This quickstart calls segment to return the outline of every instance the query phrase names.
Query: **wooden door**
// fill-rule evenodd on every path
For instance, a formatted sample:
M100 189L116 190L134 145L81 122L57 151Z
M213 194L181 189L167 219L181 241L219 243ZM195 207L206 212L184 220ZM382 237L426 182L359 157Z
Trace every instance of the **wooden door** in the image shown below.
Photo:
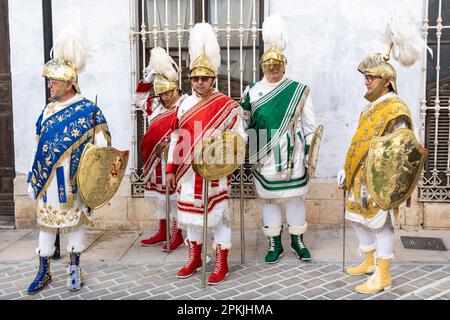
M14 157L13 115L12 108L11 80L10 63L10 50L9 33L8 10L8 0L2 0L0 3L0 91L0 226L13 224L14 220L14 180L15 176Z

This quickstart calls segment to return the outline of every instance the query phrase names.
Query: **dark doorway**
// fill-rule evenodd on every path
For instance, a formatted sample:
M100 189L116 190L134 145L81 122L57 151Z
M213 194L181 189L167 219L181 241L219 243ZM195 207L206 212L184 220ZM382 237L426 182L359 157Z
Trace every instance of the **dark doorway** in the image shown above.
M8 1L0 1L0 56L2 57L0 60L0 149L0 226L14 226L14 183L15 173L13 123L12 96L11 91L10 54L9 28L8 11Z

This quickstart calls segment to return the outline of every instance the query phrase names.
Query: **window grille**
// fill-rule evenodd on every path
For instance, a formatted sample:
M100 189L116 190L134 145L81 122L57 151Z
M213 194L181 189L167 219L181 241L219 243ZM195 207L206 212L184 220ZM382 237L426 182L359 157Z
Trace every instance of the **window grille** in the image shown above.
M422 79L423 83L423 97L421 107L421 137L429 151L428 157L419 187L419 200L426 202L450 202L450 142L449 138L450 128L449 113L450 101L450 1L436 0L426 0L423 32L424 38L435 53L432 58L424 52L424 66Z
M259 59L263 48L261 32L261 28L264 15L264 0L131 0L131 18L130 39L132 46L132 85L134 89L137 82L142 77L143 71L148 64L150 50L156 46L161 46L173 57L180 67L180 86L183 92L190 93L191 89L188 76L189 66L188 40L190 31L196 22L209 22L213 27L221 47L222 62L216 86L219 91L237 100L241 97L242 92L249 83L258 81L260 77ZM143 197L143 170L138 146L147 128L147 121L145 111L132 104L133 135L132 140L131 169L132 197ZM253 184L253 179L250 166L244 165L244 195L248 198L254 197ZM240 193L240 175L239 170L232 175L232 197L238 197Z

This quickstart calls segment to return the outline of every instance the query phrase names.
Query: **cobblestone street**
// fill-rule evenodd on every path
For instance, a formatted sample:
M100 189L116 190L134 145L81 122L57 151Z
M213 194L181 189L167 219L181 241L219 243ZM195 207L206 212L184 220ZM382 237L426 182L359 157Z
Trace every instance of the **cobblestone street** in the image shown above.
M64 263L57 262L52 265L53 271L53 282L40 293L34 296L27 296L25 290L34 277L37 269L34 263L2 263L0 267L0 300L20 299L48 299L52 300L67 299L87 300L98 299L130 299L134 300L151 299L169 300L174 299L200 300L205 299L271 300L340 299L350 300L371 299L379 300L406 299L427 299L448 300L450 296L450 264L394 264L392 271L395 287L390 291L368 296L355 293L352 289L357 283L362 281L365 277L351 277L343 274L341 265L330 263L295 263L283 262L274 266L252 263L244 265L233 265L227 281L218 286L208 287L205 291L201 287L201 271L189 279L179 280L175 274L180 265L154 266L146 264L100 263L85 263L84 268L87 273L87 283L80 292L70 293L65 286L66 270Z
M111 232L87 231L88 249L82 256L81 264L86 274L85 286L80 291L73 293L69 292L65 285L66 277L67 253L62 249L60 260L52 261L53 282L39 294L32 296L26 295L26 288L36 275L37 261L34 251L37 241L37 232L30 230L0 230L0 300L44 299L53 300L67 299L86 300L98 299L111 300L115 299L136 300L154 299L165 300L179 299L196 300L304 300L309 299L342 300L359 300L363 299L386 300L400 299L415 300L419 299L446 300L450 299L450 265L447 252L433 252L398 248L392 270L394 286L391 290L373 295L356 294L353 290L354 286L366 278L362 276L349 276L343 273L341 260L342 252L339 231L310 231L306 240L315 259L311 262L298 261L288 246L288 242L284 240L286 255L278 264L268 265L263 262L266 245L262 236L257 232L247 234L247 263L240 265L240 251L238 246L232 250L230 260L230 274L225 282L217 286L208 286L205 291L201 287L201 272L197 272L193 277L184 280L176 278L176 272L185 261L188 251L183 247L168 255L160 251L160 247L140 247L139 242L143 235L137 232ZM359 260L353 247L354 242L349 248L347 266ZM209 262L208 275L214 265ZM354 236L349 231L348 240L352 240ZM64 236L60 247L65 248ZM326 243L335 244L325 249ZM400 244L396 240L396 248ZM434 234L430 231L427 235Z

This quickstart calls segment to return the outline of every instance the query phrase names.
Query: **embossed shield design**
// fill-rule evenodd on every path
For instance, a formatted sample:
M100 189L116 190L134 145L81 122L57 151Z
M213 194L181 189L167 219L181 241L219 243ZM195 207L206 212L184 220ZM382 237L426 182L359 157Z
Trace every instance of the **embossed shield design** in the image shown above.
M87 206L93 209L98 209L107 203L114 195L117 191L123 178L127 165L129 157L129 151L120 151L112 147L98 147L88 142L83 152L80 161L77 174L77 180L80 196Z
M243 138L238 134L232 131L225 131L204 139L196 148L192 162L192 169L206 180L216 180L227 176L235 171L240 165L244 163L246 150Z
M309 154L308 163L307 173L309 178L313 178L315 173L318 157L321 139L322 139L324 129L323 125L319 125L315 133L311 142Z
M413 131L405 128L401 128L392 133L382 137L377 137L373 138L366 160L365 173L366 182L369 193L379 207L386 211L397 207L409 197L415 188L422 170L428 153L427 149L423 148L417 140Z

